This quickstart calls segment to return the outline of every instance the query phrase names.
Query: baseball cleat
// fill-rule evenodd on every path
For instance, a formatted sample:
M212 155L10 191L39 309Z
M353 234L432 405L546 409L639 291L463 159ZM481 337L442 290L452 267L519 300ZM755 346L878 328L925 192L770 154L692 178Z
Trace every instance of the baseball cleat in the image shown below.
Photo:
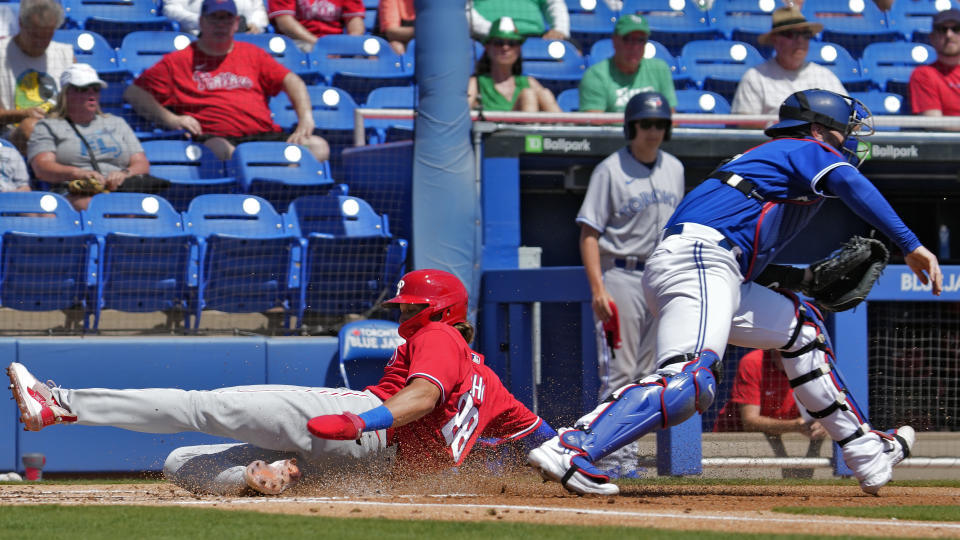
M6 369L11 382L11 389L21 414L20 418L25 430L32 431L38 431L47 426L55 424L73 423L77 421L77 417L58 403L53 394L49 385L39 382L22 364L14 362Z
M916 440L915 430L910 426L903 426L895 430L888 431L889 438L881 437L881 441L884 446L883 456L889 460L889 468L885 467L882 472L869 476L860 482L861 489L868 494L878 495L880 488L887 484L892 478L892 468L909 456Z
M244 473L244 478L247 485L256 492L266 495L278 495L296 484L302 477L295 457L288 460L281 460L268 464L262 460L257 460L248 465Z
M578 494L615 495L619 494L619 489L617 485L609 482L607 477L595 469L589 472L588 468L593 469L586 460L580 459L580 465L573 462L580 454L561 445L558 436L553 438L534 449L528 455L528 464L537 469L544 479L559 482L567 490Z

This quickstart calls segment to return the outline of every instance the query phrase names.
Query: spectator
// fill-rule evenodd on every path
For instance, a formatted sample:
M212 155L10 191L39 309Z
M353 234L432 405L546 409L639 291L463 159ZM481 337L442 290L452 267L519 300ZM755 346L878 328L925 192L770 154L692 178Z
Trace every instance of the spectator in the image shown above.
M397 54L404 54L407 46L414 36L415 10L413 0L380 0L378 11L380 30Z
M117 190L128 179L137 175L146 175L149 171L149 163L139 142L131 128L122 118L102 112L100 108L100 90L108 85L99 78L97 72L87 64L72 64L63 72L60 82L62 91L48 117L38 121L28 144L28 159L37 178L53 185L51 191L66 195L77 210L85 210L93 194L104 189L112 191Z
M846 95L847 93L839 79L827 68L815 63L806 61L811 39L824 28L822 24L807 21L796 6L779 7L773 12L771 30L757 38L760 45L773 45L775 56L763 63L748 69L739 83L731 107L731 112L735 114L777 114L784 99L798 91L819 88Z
M30 179L25 162L22 155L14 148L5 144L0 144L0 192L23 191L31 191L30 184Z
M326 35L346 33L352 35L363 35L365 31L364 20L365 10L362 0L268 0L268 15L277 31L292 38L303 52L310 52L319 38Z
M181 31L187 32L197 35L199 31L199 18L203 0L164 0L162 12L165 17L178 23ZM238 31L245 33L256 34L263 33L269 23L264 5L263 0L235 0L240 21Z
M570 25L569 14L564 0L468 0L466 6L471 32L478 39L485 40L492 29L493 22L503 17L511 17L516 23L519 33L527 37L535 36L545 39L568 39L570 35ZM550 22L550 30L545 29L544 19Z
M11 141L23 153L36 122L46 114L56 102L59 90L57 82L66 68L75 61L72 45L52 41L53 33L64 22L64 11L56 0L25 0L20 4L19 21L20 31L11 38L0 39L0 123L5 124L3 136Z
M913 114L932 116L960 116L960 41L960 10L950 9L939 13L933 17L932 32L929 39L931 45L937 52L936 61L929 65L916 66L911 75L909 83L910 102Z
M200 22L201 32L198 39L186 48L167 54L156 64L143 72L125 91L124 96L139 113L170 129L185 129L190 136L210 147L220 159L229 160L237 144L247 141L279 140L306 146L318 160L328 160L329 146L325 140L313 134L314 124L310 100L304 83L301 78L281 65L259 47L232 39L239 23L234 0L204 0ZM281 91L287 92L300 121L292 133L286 134L272 120L267 100Z
M522 75L522 65L520 53L524 37L518 33L513 21L510 17L503 17L495 22L485 43L485 53L477 63L475 74L468 82L468 100L470 108L482 108L489 111L562 112L551 90L544 88L534 77Z
M677 102L671 72L666 62L657 58L644 58L645 48L650 35L650 29L648 21L640 15L629 14L621 16L617 21L612 38L614 53L613 57L601 61L590 67L585 73L579 85L580 112L622 112L630 98L637 93L651 91L663 94L670 106L671 110L675 109Z

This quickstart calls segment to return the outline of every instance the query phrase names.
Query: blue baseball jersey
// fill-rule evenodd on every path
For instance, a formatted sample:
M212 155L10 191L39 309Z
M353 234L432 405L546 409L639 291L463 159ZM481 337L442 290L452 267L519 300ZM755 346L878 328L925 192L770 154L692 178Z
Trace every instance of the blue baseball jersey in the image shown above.
M809 138L780 138L760 145L736 157L717 170L728 171L752 182L763 201L751 197L715 178L704 181L684 198L666 226L688 222L707 225L722 233L742 251L738 261L745 281L756 277L811 220L827 197L839 197L859 216L891 238L906 254L921 245L871 183L832 146Z

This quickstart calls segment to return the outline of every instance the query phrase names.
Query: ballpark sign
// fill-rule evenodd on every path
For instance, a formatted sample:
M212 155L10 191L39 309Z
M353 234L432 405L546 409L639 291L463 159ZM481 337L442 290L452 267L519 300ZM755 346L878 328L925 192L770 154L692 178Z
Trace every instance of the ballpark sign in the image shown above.
M352 348L357 347L361 348L385 350L394 350L400 345L404 343L404 339L399 336L395 329L370 327L360 327L352 330L346 337L347 343L347 347Z
M860 146L858 146L858 153L860 153L865 145L867 152L866 159L905 160L915 160L920 159L919 151L919 147L915 145L874 144L861 141Z
M920 281L918 277L911 272L902 272L900 275L900 290L906 292L929 292L932 288L930 283L925 285ZM943 276L943 293L960 291L960 274L954 273L949 273L945 272Z
M562 137L546 137L542 135L526 135L524 142L524 153L584 153L591 152L591 143L587 138L573 139Z

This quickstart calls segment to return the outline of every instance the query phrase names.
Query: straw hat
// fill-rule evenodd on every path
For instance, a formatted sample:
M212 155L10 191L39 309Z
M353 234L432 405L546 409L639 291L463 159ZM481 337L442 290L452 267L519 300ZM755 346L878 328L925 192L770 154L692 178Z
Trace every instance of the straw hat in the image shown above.
M774 34L792 30L808 30L815 34L819 33L823 28L823 24L807 21L799 9L793 6L785 6L775 10L772 15L772 26L770 31L758 37L758 43L762 45L769 45Z

